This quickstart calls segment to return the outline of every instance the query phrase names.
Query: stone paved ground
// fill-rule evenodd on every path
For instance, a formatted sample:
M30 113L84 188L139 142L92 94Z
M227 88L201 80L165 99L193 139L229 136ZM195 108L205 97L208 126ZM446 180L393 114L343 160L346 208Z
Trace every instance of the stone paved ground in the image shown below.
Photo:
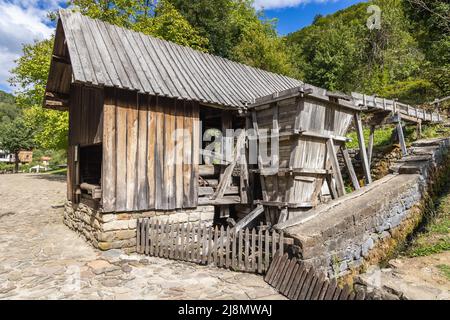
M65 197L65 181L58 177L46 175L0 175L0 299L283 299L257 275L238 273L211 267L205 267L156 258L147 258L140 256L126 256L117 251L103 253L92 248L75 233L62 224L62 207Z

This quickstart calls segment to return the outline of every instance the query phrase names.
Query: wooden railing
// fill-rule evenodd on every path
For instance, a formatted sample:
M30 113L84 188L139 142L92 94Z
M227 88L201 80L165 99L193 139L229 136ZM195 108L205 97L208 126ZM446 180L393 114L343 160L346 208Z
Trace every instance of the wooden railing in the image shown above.
M266 273L274 256L277 252L283 254L285 245L292 244L292 239L284 238L283 233L262 229L244 229L237 231L230 227L210 227L205 224L180 223L174 224L162 223L155 219L139 219L137 226L137 252L151 256L184 261L207 265L211 264L222 268L262 274Z

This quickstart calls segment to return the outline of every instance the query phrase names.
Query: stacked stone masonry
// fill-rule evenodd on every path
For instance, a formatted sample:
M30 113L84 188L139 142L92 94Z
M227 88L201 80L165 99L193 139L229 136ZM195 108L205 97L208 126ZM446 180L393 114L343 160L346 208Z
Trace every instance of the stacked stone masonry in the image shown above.
M214 206L201 206L196 209L170 212L162 211L157 211L130 213L103 213L101 209L95 209L83 203L78 204L74 204L68 201L65 206L64 223L71 229L76 231L95 247L101 250L122 249L128 253L134 252L136 247L136 231L137 219L142 218L155 218L164 223L167 221L171 223L184 222L195 222L202 221L206 223L211 223L214 218Z

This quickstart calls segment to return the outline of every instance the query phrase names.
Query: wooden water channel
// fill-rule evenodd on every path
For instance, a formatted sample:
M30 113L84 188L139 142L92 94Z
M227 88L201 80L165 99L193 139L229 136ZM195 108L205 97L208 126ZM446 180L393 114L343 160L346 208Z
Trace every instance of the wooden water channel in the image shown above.
M271 285L282 294L291 300L365 300L365 291L353 292L350 286L346 285L342 287L338 284L335 278L329 280L324 273L320 271L316 271L313 267L309 266L295 258L289 258L288 254L276 254L276 255L265 277L265 281Z
M293 244L292 239L284 238L283 233L262 228L244 229L239 230L229 227L210 227L202 223L161 223L155 219L139 219L137 227L137 252L151 256L183 261L206 265L214 265L218 267L247 272L262 274L266 273L275 255L284 253L286 245Z

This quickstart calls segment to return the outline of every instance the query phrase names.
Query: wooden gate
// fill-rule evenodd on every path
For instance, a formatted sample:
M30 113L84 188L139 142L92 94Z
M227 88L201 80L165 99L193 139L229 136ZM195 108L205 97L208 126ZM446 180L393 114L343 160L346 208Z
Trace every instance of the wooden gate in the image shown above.
M207 265L212 264L218 267L231 269L237 271L243 271L264 274L268 269L273 258L277 252L282 255L284 251L284 246L293 243L292 239L284 238L283 233L262 229L244 229L237 231L230 227L209 227L205 224L199 223L178 223L174 224L162 223L155 219L138 219L137 230L137 252L146 255Z

